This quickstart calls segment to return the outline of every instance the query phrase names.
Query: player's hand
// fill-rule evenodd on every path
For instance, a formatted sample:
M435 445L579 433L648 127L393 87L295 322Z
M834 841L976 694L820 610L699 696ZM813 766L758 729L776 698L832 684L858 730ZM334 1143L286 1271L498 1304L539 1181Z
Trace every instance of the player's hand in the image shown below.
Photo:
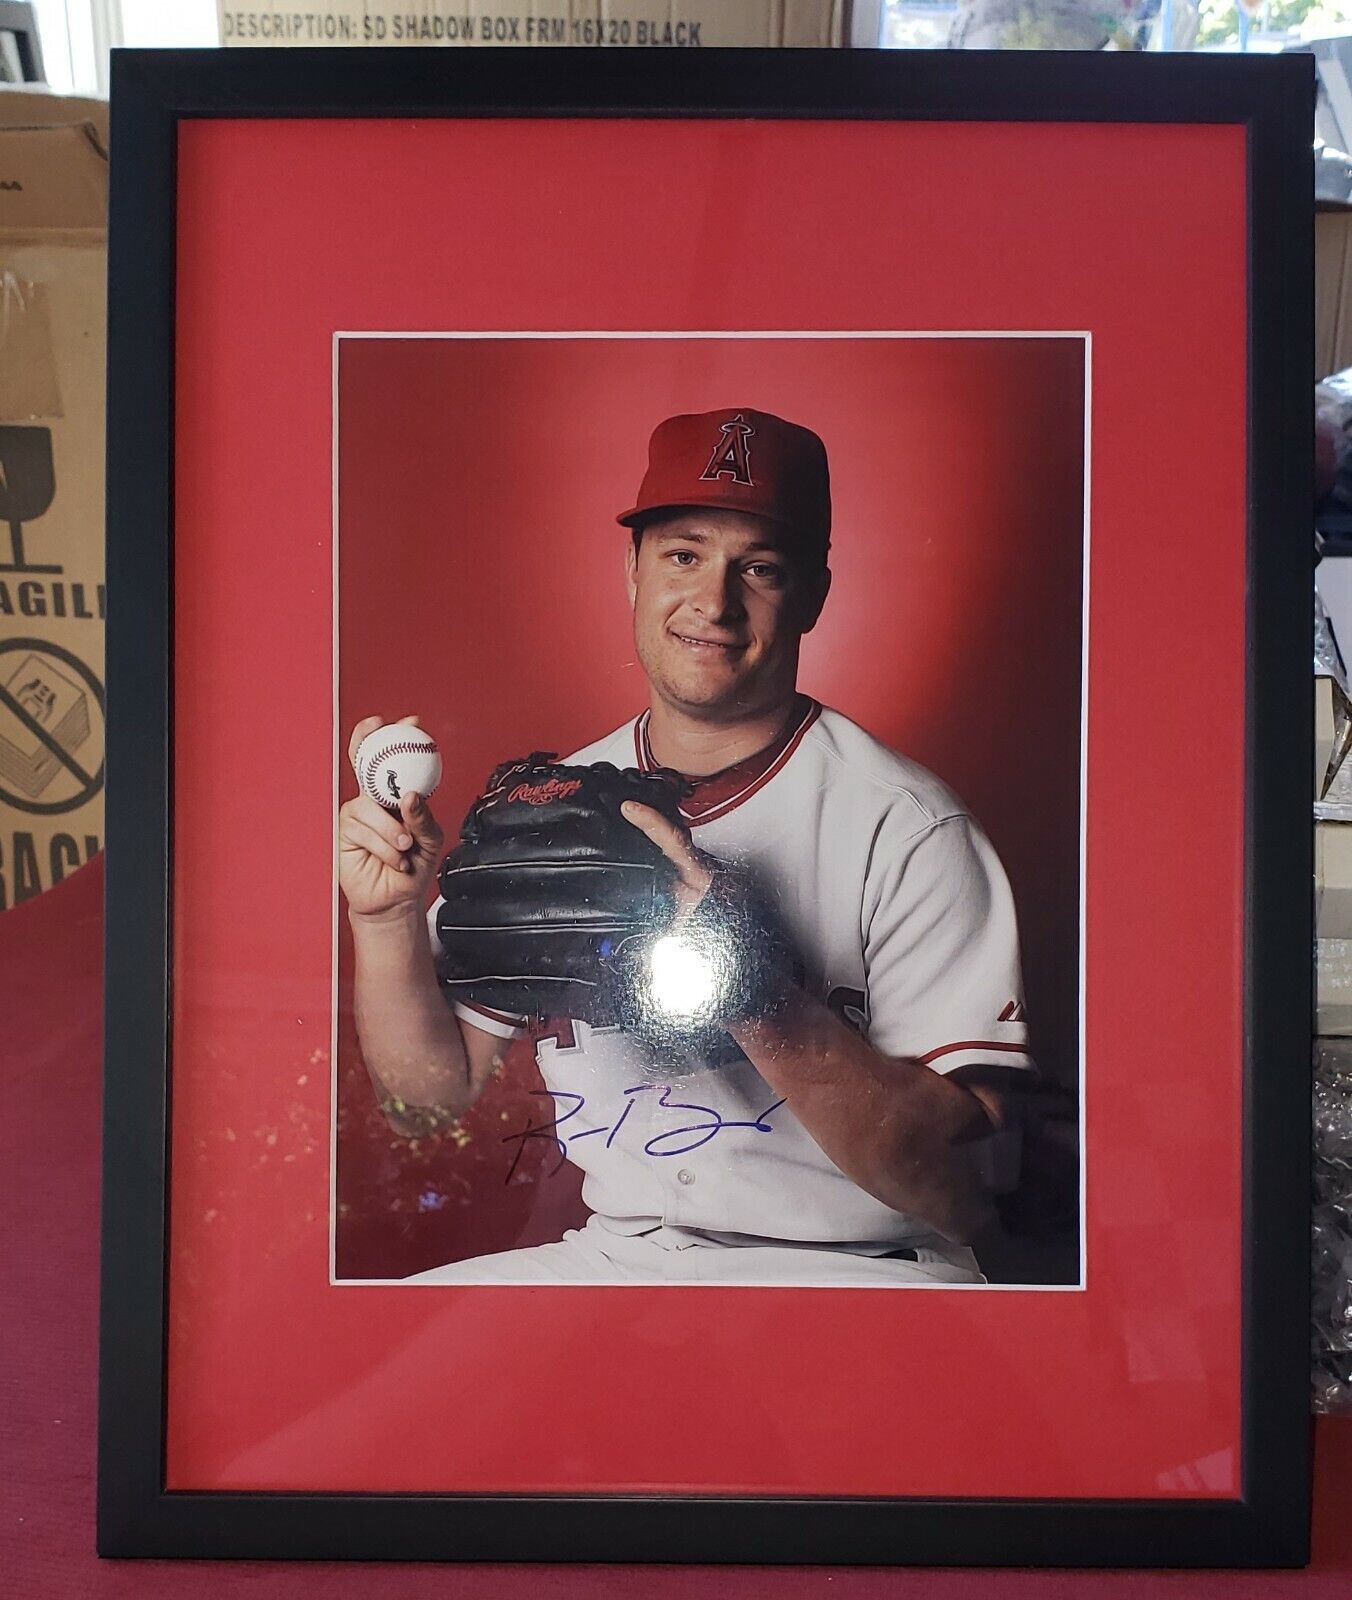
M400 815L393 815L367 794L360 793L341 807L338 814L339 882L353 918L386 919L423 907L430 883L441 859L444 836L423 796L409 790L400 800ZM357 723L349 739L348 754L355 770L356 750L365 736L384 723L380 716L372 716ZM419 726L417 716L406 716L398 720Z
M709 857L695 847L688 831L677 826L655 808L633 801L625 801L620 808L622 816L649 838L663 853L672 864L676 873L674 891L679 916L692 912L708 890L713 878L713 868Z

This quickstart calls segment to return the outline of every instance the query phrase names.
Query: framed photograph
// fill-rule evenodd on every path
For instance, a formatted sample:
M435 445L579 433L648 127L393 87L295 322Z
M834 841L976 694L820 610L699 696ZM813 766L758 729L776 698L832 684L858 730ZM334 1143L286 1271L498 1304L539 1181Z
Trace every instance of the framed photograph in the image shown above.
M115 54L110 257L108 975L99 1543L105 1555L1103 1565L1299 1565L1307 1543L1311 63L1295 58L757 52L291 52Z

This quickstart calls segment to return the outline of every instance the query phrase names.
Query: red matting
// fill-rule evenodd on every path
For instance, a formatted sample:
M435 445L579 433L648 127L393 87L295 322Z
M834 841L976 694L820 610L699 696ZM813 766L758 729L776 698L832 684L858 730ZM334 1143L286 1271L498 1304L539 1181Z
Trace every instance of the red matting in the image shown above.
M811 124L188 123L180 149L174 821L175 890L168 1484L174 1488L1111 1496L1234 1495L1238 1482L1242 701L1243 622L1244 182L1242 129ZM1094 334L1087 933L1088 1291L1032 1293L341 1288L328 1285L332 911L331 335L335 329L1085 328ZM1178 262L1207 292L1195 302L1176 293Z

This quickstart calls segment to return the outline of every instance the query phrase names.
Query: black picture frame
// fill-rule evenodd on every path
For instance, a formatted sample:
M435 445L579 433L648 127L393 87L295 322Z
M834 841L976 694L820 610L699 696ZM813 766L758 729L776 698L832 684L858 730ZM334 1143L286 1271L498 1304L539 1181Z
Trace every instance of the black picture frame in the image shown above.
M1308 811L1312 338L1312 64L1308 58L869 52L375 50L113 53L108 442L108 752L106 1024L98 1547L105 1556L1176 1566L1291 1566L1307 1560L1309 1515L1308 1242L1311 837ZM1247 537L1246 982L1244 1106L1243 1491L1235 1500L854 1500L191 1493L165 1491L167 1182L169 1177L170 799L176 130L186 118L520 116L641 116L1240 124L1247 132L1249 285Z

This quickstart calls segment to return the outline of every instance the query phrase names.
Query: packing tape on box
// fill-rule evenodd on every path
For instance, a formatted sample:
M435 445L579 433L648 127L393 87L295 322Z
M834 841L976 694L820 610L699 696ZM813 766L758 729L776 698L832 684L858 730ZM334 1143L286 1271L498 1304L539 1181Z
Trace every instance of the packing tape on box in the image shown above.
M63 417L63 413L52 334L48 297L44 285L24 279L8 268L0 266L0 422L22 422Z

